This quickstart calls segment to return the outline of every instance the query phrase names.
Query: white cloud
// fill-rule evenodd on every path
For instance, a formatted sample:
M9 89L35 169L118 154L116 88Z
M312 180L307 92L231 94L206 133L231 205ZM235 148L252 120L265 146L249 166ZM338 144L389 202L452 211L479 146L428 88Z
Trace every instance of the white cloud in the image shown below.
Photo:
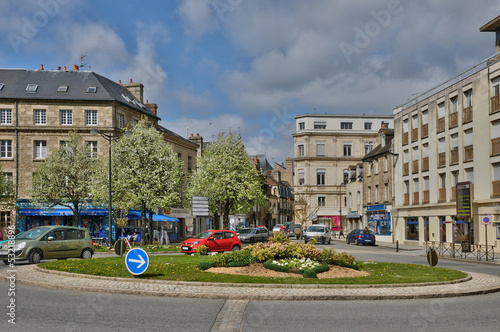
M213 108L216 104L213 98L208 91L200 95L195 94L192 87L188 88L184 88L177 90L169 92L173 100L180 104L182 109L189 113L190 112L202 111L207 110Z
M216 30L219 28L218 22L212 10L212 1L186 0L182 0L179 5L179 13L183 21L185 31L188 35L201 36L208 32Z

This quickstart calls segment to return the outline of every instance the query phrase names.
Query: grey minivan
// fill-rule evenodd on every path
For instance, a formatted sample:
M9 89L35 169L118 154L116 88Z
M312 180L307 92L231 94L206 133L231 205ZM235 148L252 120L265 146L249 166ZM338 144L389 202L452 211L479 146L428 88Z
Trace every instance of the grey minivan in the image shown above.
M10 264L12 260L19 261L27 260L33 264L37 264L43 259L59 259L74 258L91 259L94 252L92 241L88 230L84 228L63 226L42 226L31 229L16 237L13 246L6 242L2 243L0 247L0 260L3 260L5 264Z
M331 236L330 227L326 225L319 224L315 224L308 227L304 233L304 238L305 242L316 237L317 235L318 239L318 242L320 242L324 245L326 241L329 245L331 242Z

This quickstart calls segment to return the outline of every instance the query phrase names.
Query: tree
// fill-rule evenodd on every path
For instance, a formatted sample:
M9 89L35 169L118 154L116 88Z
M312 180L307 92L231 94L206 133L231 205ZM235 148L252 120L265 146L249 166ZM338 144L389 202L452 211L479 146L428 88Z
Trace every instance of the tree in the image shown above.
M312 206L310 203L313 192L308 188L302 193L295 193L295 221L301 224L303 230L305 225L308 221L312 219L313 215L317 214L319 207L318 205Z
M158 208L168 208L173 206L181 200L182 171L182 163L174 152L172 145L165 141L161 133L150 123L146 119L142 119L136 126L130 136L123 136L113 145L112 156L112 197L114 205L121 209L141 209L141 226L142 232L141 245L145 245L146 226L147 220L146 213L149 213L149 228L151 229L153 211ZM103 159L97 179L94 192L96 197L104 201L107 201L108 179L108 159Z
M264 205L266 198L262 189L262 184L256 170L252 167L241 138L234 133L230 132L227 135L220 133L217 140L209 145L197 162L197 169L191 178L189 191L192 196L205 196L209 198L209 209L213 214L222 216L222 228L229 229L229 214L241 212L246 213L255 205Z
M14 210L16 205L16 197L15 188L12 177L5 173L3 173L1 165L0 166L0 210Z
M96 159L92 158L90 149L87 144L83 139L75 130L68 134L68 140L56 151L47 157L44 162L40 163L34 172L32 184L32 197L36 203L46 205L50 207L57 205L61 205L70 208L73 212L73 221L78 223L82 210L88 207L91 190L90 191Z

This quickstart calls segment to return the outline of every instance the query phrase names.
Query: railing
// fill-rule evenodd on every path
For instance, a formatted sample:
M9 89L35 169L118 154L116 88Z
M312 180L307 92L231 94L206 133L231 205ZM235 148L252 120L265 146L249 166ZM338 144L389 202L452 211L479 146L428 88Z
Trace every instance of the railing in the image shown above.
M422 160L422 171L428 171L429 169L429 157L424 157Z
M463 122L464 124L469 122L473 121L473 111L472 106L470 106L463 109Z
M412 142L417 141L418 139L418 128L414 128L413 130L412 128Z
M458 112L454 112L450 114L449 119L449 127L450 129L458 126Z
M413 160L412 163L412 174L418 173L419 171L419 160Z
M409 173L409 163L407 162L403 164L403 175L408 175Z
M497 95L490 98L491 103L490 114L492 114L500 110L500 95Z
M500 136L499 138L495 138L491 140L492 144L492 155L495 155L500 154Z
M403 133L403 145L409 144L408 143L409 141L408 132L404 132L406 133Z
M446 156L445 152L443 152L438 154L438 168L446 166Z
M446 202L446 188L441 188L439 189L438 190L438 202Z
M450 159L450 165L457 164L459 161L459 152L458 148L454 148L451 150Z
M423 199L422 203L429 203L430 201L430 191L428 190L424 190L423 193Z
M490 261L494 262L494 250L495 246L491 245L471 244L465 241L460 243L454 243L431 241L426 241L426 252L432 249L436 251L439 256L443 256L458 257L465 259L472 257L479 261L483 260Z
M409 205L409 195L410 194L406 193L404 195L404 205Z
M445 129L445 119L444 117L439 119L438 118L437 127L437 131L438 133L444 131Z
M412 203L415 204L419 204L419 192L413 192L413 199Z
M500 196L500 180L498 181L494 181L492 182L493 186L493 196L496 197Z
M421 131L421 137L424 138L428 137L428 124L424 124L423 126L422 124Z
M464 148L464 162L472 161L473 159L473 145L469 145Z

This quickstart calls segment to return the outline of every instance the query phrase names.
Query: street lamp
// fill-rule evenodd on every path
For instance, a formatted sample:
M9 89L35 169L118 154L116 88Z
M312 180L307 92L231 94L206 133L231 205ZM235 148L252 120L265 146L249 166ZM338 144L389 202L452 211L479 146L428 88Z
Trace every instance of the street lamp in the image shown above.
M340 218L339 222L341 229L341 233L343 233L342 216L342 206L343 200L342 193L342 189L343 185L344 187L346 186L345 182L343 182L339 185L340 191L340 195L339 206L340 204L339 210L339 214L340 214L339 218ZM346 219L346 225L344 226L347 226L347 221ZM339 234L339 240L340 238L340 232ZM346 229L348 228L346 227L345 227Z
M111 161L111 151L112 141L117 139L124 135L128 136L132 135L130 131L124 131L112 132L108 133L102 132L94 128L89 132L94 136L99 134L108 141L109 145L109 176L108 191L109 197L108 212L109 234L109 245L111 248L112 242L112 184Z

